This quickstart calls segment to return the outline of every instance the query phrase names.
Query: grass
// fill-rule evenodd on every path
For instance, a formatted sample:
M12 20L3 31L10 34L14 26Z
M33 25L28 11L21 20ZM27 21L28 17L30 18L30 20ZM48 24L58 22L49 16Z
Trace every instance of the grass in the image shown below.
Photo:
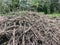
M25 15L30 11L16 11L14 14L13 12L6 14L2 14L3 16L12 15ZM58 13L48 14L44 14L44 12L39 12L40 15L48 15L50 17L60 17L60 14Z
M14 15L25 15L29 12L27 11L14 11L16 12L11 12L4 14L0 14L3 16Z
M44 14L44 12L39 12L40 15L48 15L50 17L60 17L60 13L56 13L50 14Z
M40 15L45 15L44 12L39 12Z
M58 13L54 13L52 14L47 14L48 16L53 17L60 17L60 14Z

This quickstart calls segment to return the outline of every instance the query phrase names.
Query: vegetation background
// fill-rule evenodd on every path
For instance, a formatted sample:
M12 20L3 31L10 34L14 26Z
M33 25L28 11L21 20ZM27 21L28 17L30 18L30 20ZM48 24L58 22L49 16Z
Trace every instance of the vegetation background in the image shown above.
M54 13L59 14L60 12L60 0L0 0L0 14L4 14L12 12L21 11L31 11L40 12L44 12L44 14L53 14Z

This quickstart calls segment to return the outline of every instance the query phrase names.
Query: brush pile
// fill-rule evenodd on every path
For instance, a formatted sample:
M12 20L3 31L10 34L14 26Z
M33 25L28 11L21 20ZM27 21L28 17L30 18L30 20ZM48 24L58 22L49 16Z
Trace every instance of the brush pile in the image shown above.
M7 17L3 16L5 17L1 16L0 17L1 20L0 21L0 45L60 45L60 25L59 21L60 23L60 19L52 18L51 18L47 16L40 16L39 14L33 13L29 13L29 14L22 16L16 16L18 15L14 16L5 16Z

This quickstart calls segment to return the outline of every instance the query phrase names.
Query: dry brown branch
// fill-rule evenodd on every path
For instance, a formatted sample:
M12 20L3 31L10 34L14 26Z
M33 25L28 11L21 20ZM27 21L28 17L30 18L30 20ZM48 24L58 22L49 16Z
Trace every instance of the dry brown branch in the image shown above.
M55 18L51 18L47 16L40 16L39 14L32 12L34 13L30 13L23 16L18 16L20 15L16 16L10 16L4 17L4 20L3 17L0 21L0 45L60 45L60 31L59 33L60 29L60 19ZM1 15L0 19L2 17ZM2 19L3 19L3 20L2 21Z

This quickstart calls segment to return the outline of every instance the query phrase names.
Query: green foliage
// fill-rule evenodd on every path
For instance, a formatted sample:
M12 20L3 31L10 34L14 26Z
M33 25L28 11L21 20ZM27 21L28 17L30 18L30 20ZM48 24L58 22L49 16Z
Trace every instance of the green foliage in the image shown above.
M52 13L57 12L55 13L60 13L60 0L0 0L0 13L6 13L18 10L22 11L20 10L29 10L33 11L44 12L46 14Z
M0 4L1 4L0 7L0 12L4 14L10 12L11 11L15 11L19 6L19 0L4 0L2 1L0 0L1 1Z

